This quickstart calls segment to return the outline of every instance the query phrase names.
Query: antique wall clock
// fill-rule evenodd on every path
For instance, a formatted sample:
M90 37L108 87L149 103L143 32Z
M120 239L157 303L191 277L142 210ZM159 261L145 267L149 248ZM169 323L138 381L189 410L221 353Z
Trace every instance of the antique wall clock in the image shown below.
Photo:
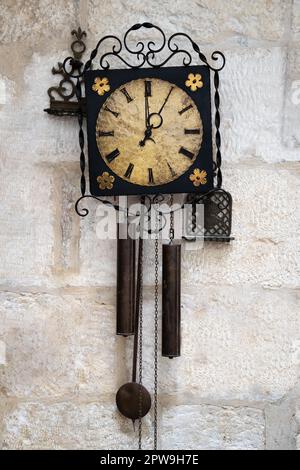
M210 77L208 67L190 67L188 74L186 69L181 67L129 70L109 70L100 76L99 71L89 71L85 73L85 84L88 114L87 119L89 150L90 183L91 193L97 196L117 194L145 194L193 192L196 188L189 178L195 168L199 167L206 172L206 183L200 187L205 192L213 188L212 133L210 103ZM108 172L115 177L113 188L102 188L97 179L103 172ZM192 92L193 81L201 86Z
M88 216L89 210L81 207L83 199L92 198L125 213L125 223L118 223L117 256L117 288L116 333L125 337L133 336L132 378L117 391L116 404L119 411L134 422L138 421L138 445L142 449L142 419L149 411L153 410L154 450L158 445L158 359L161 330L161 348L163 356L173 358L180 355L181 298L180 293L181 259L181 242L175 240L173 194L186 194L185 202L191 209L183 242L194 241L199 238L213 242L230 242L232 201L230 194L222 189L219 74L225 65L225 56L220 52L215 50L209 63L197 44L185 33L173 34L168 40L160 28L149 23L136 24L126 32L123 41L110 35L100 39L86 63L81 60L86 48L84 43L85 33L80 28L71 32L76 37L71 46L73 54L51 71L62 76L59 86L49 88L50 107L44 111L59 116L78 116L81 182L81 196L75 204L77 213L82 217ZM154 235L155 253L155 283L153 317L154 327L154 348L153 391L148 391L143 385L143 306L144 234ZM121 207L117 196L139 196L141 204L139 214L139 240L128 236L130 209ZM159 41L132 40L145 29L159 34ZM90 193L86 193L85 118L88 149L89 183ZM161 246L161 230L168 223L169 242ZM159 325L160 298L159 291L160 267L162 263L161 329ZM204 220L198 224L197 209L199 204L204 206ZM181 57L182 66L172 66L172 60ZM113 46L104 53L103 46L113 40ZM162 210L162 201L170 204L167 213ZM120 64L117 68L111 68L111 60ZM96 68L96 58L101 67Z

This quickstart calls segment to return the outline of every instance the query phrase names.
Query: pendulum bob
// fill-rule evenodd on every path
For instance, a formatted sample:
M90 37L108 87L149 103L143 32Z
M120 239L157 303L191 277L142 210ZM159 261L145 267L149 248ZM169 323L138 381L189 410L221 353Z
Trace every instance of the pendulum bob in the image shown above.
M120 229L119 227L117 245L117 322L116 329L117 335L129 336L134 334L135 316L135 282L136 260L136 241L130 238L124 239L120 239Z
M146 388L138 383L134 382L130 382L125 384L121 386L117 393L116 397L116 401L117 407L121 414L126 417L134 421L138 419L143 418L149 411L151 407L151 397L149 393Z
M151 407L151 396L144 386L136 382L137 376L137 366L138 352L139 336L141 333L139 329L140 307L142 300L141 294L142 282L142 263L143 243L143 239L140 237L138 248L138 266L137 277L135 315L134 340L132 377L132 382L127 383L120 387L116 396L116 401L117 407L121 414L135 422L135 420L143 418L149 411Z
M172 358L180 356L181 336L180 327L181 329L181 245L163 245L163 256L162 260L163 266L162 308L162 356Z

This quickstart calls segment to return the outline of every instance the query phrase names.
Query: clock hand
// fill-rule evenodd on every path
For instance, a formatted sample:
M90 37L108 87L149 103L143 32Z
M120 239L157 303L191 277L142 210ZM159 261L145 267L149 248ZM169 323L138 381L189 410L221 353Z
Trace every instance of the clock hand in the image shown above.
M151 113L148 118L148 121L151 126L153 129L157 129L161 127L163 123L163 121L162 112L167 103L172 92L175 87L173 86L172 86L165 100L158 113ZM152 124L151 123L151 118L153 118L154 117L159 118L159 119L158 123ZM153 122L153 119L152 120Z
M162 106L157 114L160 115L161 115L162 112L169 99L170 96L174 88L174 86L172 86Z
M155 144L155 142L152 137L151 139L152 134L152 130L161 127L163 123L163 119L161 115L162 112L167 103L174 88L174 86L172 86L165 100L158 113L153 113L149 114L149 108L148 95L147 88L145 85L145 108L146 124L146 128L145 132L144 139L139 142L139 145L143 147L145 144L147 140L152 140ZM153 117L154 116L158 116L160 120L158 125L151 124L151 117ZM146 81L145 84L146 86Z
M150 112L149 107L149 101L147 93L147 89L145 89L145 124L146 130L149 126L149 116Z
M148 126L146 130L145 129L144 139L139 142L139 144L141 147L145 146L146 141L149 140L150 140L155 143L154 139L150 136L152 136L152 130L153 126Z

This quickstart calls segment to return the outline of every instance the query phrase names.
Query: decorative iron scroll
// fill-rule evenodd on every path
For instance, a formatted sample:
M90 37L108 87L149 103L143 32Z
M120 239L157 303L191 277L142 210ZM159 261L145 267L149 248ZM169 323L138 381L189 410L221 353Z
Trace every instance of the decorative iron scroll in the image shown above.
M211 56L212 63L209 63L206 57L200 50L199 46L186 33L175 33L167 40L165 34L161 28L150 23L145 23L132 26L125 34L123 42L116 36L110 35L104 37L100 39L85 65L84 70L88 70L92 67L92 63L101 48L106 41L114 41L111 52L107 52L100 56L99 63L100 68L106 70L110 68L109 58L116 58L128 67L137 69L147 65L154 68L159 68L165 66L174 56L183 55L182 66L189 66L192 62L192 56L189 51L180 47L177 42L178 39L186 39L201 61L213 71L218 72L224 68L225 64L225 58L222 52L218 51L214 51ZM159 32L160 36L159 45L152 41L138 41L133 49L129 44L130 34L143 28L148 29L153 29ZM121 54L124 50L131 55L135 57L135 63L128 62ZM63 64L66 74L71 73L66 69L70 58L67 58ZM165 52L169 53L168 57L161 61L160 56ZM77 74L72 76L76 78Z
M150 234L157 233L156 229L152 228L150 230L148 222L150 223L151 219L151 209L153 209L157 215L158 225L158 232L164 230L167 224L167 216L171 214L173 211L164 212L159 209L159 205L167 201L167 196L162 194L158 194L153 196L143 196L143 204L147 211L143 213L145 227L144 232ZM115 204L109 200L100 198L92 195L82 195L77 201L75 205L75 209L77 214L81 217L85 217L89 215L89 210L86 208L81 208L79 207L82 201L88 199L93 199L98 201L105 205L109 206L113 208L119 212L125 212L126 217L132 217L136 218L142 215L138 213L133 213L128 210L128 208L120 207L119 205Z
M67 73L64 66L64 63L58 62L57 66L52 68L52 75L60 75L62 78L58 86L53 86L48 89L48 95L50 99L50 108L44 110L48 113L59 116L75 116L82 112L85 113L85 104L84 100L78 101L73 100L73 98L77 98L77 90L76 88L78 85L77 81L72 78L77 69L77 75L81 77L83 70L83 63L81 59L86 49L86 46L83 39L86 37L86 33L79 28L77 30L73 30L71 34L76 37L75 38L71 45L71 49L73 53L73 57L69 57L70 70Z

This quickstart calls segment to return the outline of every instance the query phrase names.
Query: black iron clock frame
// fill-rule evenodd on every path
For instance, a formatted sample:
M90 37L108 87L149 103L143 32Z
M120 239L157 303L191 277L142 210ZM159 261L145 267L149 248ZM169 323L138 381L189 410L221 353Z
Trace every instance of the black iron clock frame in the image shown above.
M82 217L88 216L89 210L85 208L80 208L81 201L88 198L96 199L106 205L111 205L120 211L120 206L111 201L86 193L87 186L85 173L86 169L85 142L83 127L83 121L86 116L86 101L83 95L83 81L84 73L93 68L93 61L97 56L99 51L105 42L112 41L113 45L110 51L100 55L99 64L104 71L111 68L110 59L117 59L127 67L133 69L139 69L146 66L156 69L163 67L167 64L176 56L182 56L182 66L187 67L193 63L192 53L196 53L201 64L206 65L213 76L215 113L214 117L215 133L215 158L213 165L214 189L205 194L196 193L188 195L186 202L192 204L194 214L189 223L190 232L186 238L191 241L201 237L206 241L222 241L228 242L232 240L231 231L232 198L230 194L222 189L222 169L221 137L220 96L219 92L220 80L220 73L226 64L224 53L215 50L211 55L211 62L209 62L196 43L185 33L174 33L168 40L162 29L155 25L147 22L132 26L125 34L123 41L113 35L107 35L100 39L92 51L88 60L84 63L82 57L86 49L84 41L86 33L80 29L71 31L75 39L71 45L73 56L66 57L63 63L59 62L57 67L52 69L53 75L60 74L63 78L58 86L49 88L50 107L44 110L48 113L57 116L77 116L79 125L80 166L81 176L80 186L81 195L75 206L77 214ZM142 29L155 30L160 36L158 43L150 40L139 40L134 48L129 44L131 34ZM195 221L196 205L200 203L204 204L206 214L205 219L205 226L199 231ZM186 40L190 46L189 51L178 44L179 40ZM162 198L161 194L152 196L152 202ZM134 60L134 64L123 57L122 52ZM162 56L167 53L167 57Z

